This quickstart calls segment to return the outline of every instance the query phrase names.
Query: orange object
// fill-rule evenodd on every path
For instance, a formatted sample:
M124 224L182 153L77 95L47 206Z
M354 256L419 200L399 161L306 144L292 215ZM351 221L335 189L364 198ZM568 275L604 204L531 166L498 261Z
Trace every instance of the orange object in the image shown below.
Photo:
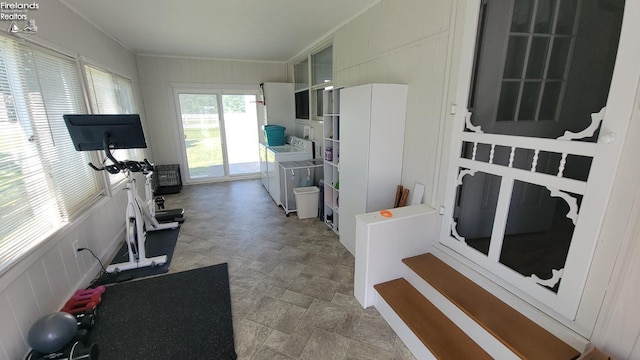
M390 218L391 217L393 216L392 212L388 210L381 210L380 213L381 216Z

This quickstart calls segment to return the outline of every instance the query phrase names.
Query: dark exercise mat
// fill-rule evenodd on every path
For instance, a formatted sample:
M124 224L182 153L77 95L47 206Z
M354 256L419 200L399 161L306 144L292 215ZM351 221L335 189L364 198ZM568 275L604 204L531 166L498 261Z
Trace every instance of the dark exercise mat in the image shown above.
M145 359L164 360L185 359L198 360L236 359L233 334L233 329L227 263L108 286L97 309L96 325L90 331L90 339L99 345L99 360L141 360Z
M93 283L92 286L102 285L161 274L168 272L178 237L180 228L170 229L151 232L147 232L146 247L146 258L163 255L167 255L167 262L160 266L151 266L123 271L117 274L104 274ZM127 244L124 242L111 262L111 265L128 261L128 251Z

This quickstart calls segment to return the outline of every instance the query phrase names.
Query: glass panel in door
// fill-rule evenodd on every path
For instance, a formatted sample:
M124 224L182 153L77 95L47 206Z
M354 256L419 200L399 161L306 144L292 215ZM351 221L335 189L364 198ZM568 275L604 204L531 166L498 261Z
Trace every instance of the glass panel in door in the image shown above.
M186 156L188 179L194 179L212 177L221 177L225 176L222 136L218 107L218 94L183 94L178 95Z
M260 169L258 129L257 118L256 95L231 95L223 94L222 97L224 124L229 167L229 176L258 173Z

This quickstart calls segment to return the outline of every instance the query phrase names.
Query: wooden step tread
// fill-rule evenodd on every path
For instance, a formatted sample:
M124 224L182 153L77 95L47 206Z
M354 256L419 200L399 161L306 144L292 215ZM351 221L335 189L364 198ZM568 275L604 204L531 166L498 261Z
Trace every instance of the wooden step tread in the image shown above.
M450 320L425 298L411 285L404 279L397 279L384 283L375 285L374 288L430 351L437 359L491 359L491 357Z
M431 254L428 253L403 260L406 265L458 307L511 350L523 359L561 359L566 360L576 358L579 352L482 288Z

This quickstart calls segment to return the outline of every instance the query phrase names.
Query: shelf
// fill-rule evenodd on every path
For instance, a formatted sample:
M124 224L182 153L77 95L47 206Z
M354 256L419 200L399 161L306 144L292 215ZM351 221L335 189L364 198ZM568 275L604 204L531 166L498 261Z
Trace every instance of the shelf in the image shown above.
M339 189L336 189L332 186L339 183L340 171L339 173L340 135L340 118L339 99L340 89L331 89L323 91L323 127L322 156L324 160L324 206L325 222L334 232L338 233L339 209ZM332 160L325 160L328 156Z

